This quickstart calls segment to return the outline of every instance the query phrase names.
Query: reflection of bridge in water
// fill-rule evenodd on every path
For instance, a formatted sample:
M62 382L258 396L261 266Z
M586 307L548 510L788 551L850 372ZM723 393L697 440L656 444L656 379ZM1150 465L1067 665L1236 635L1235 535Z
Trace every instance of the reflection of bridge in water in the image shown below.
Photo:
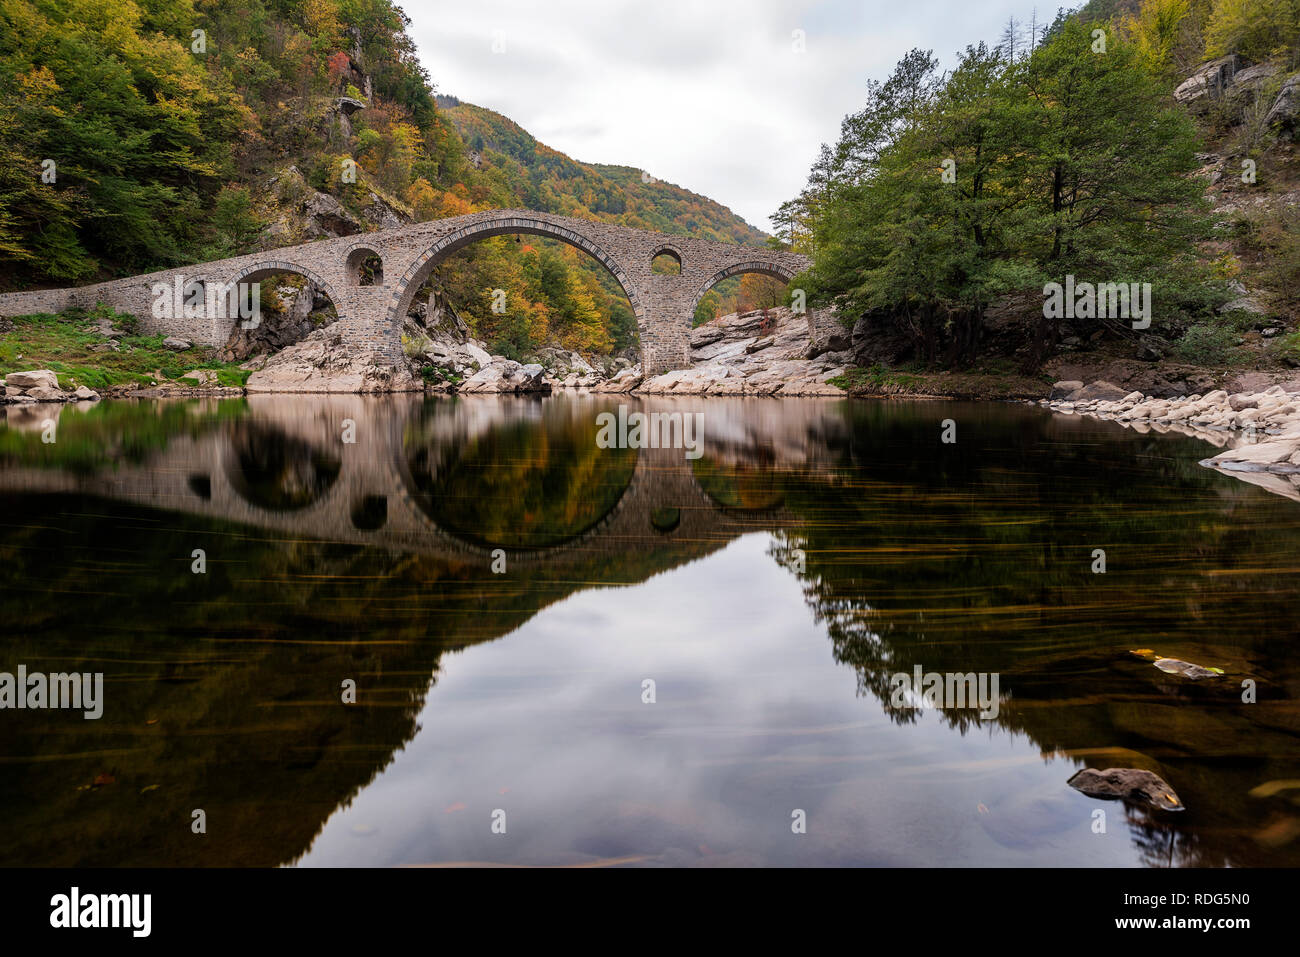
M67 725L59 711L24 712L26 721L0 723L0 748L11 762L0 790L0 863L114 866L276 866L298 860L337 809L347 806L419 732L418 720L447 654L511 634L545 607L595 585L629 585L703 557L745 533L778 529L793 519L779 501L749 494L736 509L712 499L679 448L626 453L594 448L595 416L615 400L589 397L421 402L410 397L251 397L236 418L214 400L186 403L200 429L174 428L163 447L133 465L123 450L148 443L124 436L102 405L91 418L96 468L78 473L69 406L28 406L3 409L9 429L27 431L41 468L7 463L0 471L0 494L41 519L0 529L0 548L11 547L0 650L33 668L66 669L72 661L93 660L111 676L114 709L104 721ZM491 549L438 524L439 510L410 469L415 452L454 452L478 440L495 453L475 460L487 472L510 473L512 444L489 440L521 424L530 435L563 433L566 417L580 439L550 460L589 450L596 469L616 478L619 492L550 549L509 550L507 575L491 574ZM703 462L717 458L761 471L775 463L823 465L827 437L847 427L834 403L776 404L757 415L753 401L714 399L707 405ZM185 814L200 806L218 823L211 840L193 841ZM37 433L47 418L59 418L60 450L43 457ZM359 704L341 708L336 690L345 676L359 681ZM512 505L499 482L485 484L484 511ZM116 814L84 813L85 802L107 795L122 802ZM208 551L208 575L188 573L194 545ZM77 787L106 773L119 782L102 793ZM168 410L153 402L138 408L146 421ZM636 408L687 411L668 399ZM31 601L32 586L61 600ZM343 443L346 419L354 425L355 443ZM105 734L122 750L105 752ZM590 500L579 485L572 499Z
M0 491L82 494L252 526L305 538L420 554L460 563L488 563L497 547L505 549L511 565L576 560L679 543L723 543L747 532L785 527L793 523L778 500L742 508L720 502L706 491L681 448L648 448L637 451L629 479L608 509L561 539L542 547L477 540L439 521L437 505L412 473L410 459L414 442L448 451L462 448L493 431L548 415L567 416L577 428L589 428L609 402L582 396L555 404L507 397L427 404L407 396L381 399L341 396L250 398L248 414L204 435L173 435L166 447L139 466L121 463L90 475L33 467L0 471ZM787 412L785 436L756 434L751 419L727 416L727 402L714 402L706 414L702 445L707 462L737 465L805 464L810 449L826 447L808 440L808 432L789 434ZM250 471L267 469L266 456L288 494L268 497ZM818 434L840 419L813 405L808 412L818 421L799 424ZM687 413L680 400L658 400L644 409Z

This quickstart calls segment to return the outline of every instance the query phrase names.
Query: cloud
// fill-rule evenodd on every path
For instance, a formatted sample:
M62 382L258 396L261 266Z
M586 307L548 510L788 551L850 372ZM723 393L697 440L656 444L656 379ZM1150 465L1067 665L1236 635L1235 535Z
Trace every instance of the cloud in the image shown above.
M911 47L932 48L947 66L967 43L996 40L1010 15L1027 20L1033 6L999 0L974 5L960 0L913 0L907 3L692 0L653 2L550 0L543 5L517 0L478 0L463 4L407 3L411 34L439 91L505 114L548 145L582 161L632 166L721 202L761 229L769 229L768 215L801 188L821 143L836 140L842 116L862 106L866 81L883 78ZM794 31L803 31L804 52L796 52Z

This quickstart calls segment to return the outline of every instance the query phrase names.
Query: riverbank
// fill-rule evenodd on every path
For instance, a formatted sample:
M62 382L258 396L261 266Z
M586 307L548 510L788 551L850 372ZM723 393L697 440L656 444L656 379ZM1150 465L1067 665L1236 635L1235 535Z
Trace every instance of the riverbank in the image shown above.
M236 363L223 361L215 350L196 346L187 341L160 335L139 335L134 316L103 310L25 316L0 320L0 378L5 384L4 401L12 403L89 400L105 397L161 397L175 395L241 395L251 372Z
M1037 401L1057 414L1076 415L1113 421L1139 432L1175 432L1208 442L1224 450L1199 463L1296 501L1300 501L1300 380L1293 379L1288 384L1270 384L1267 388L1230 393L1223 389L1184 397L1164 398L1135 391L1127 393L1111 382L1095 382L1085 386L1079 381L1057 382L1051 398Z
M963 369L931 369L912 364L861 363L862 351L849 334L815 340L813 317L780 307L722 316L691 331L689 367L646 379L634 355L588 357L557 347L517 361L492 353L464 329L422 330L418 342L406 333L407 363L394 367L354 353L326 326L275 352L235 361L216 350L169 337L138 335L135 317L106 310L0 319L0 376L20 376L6 385L5 402L64 401L102 397L154 398L255 393L318 393L543 394L566 391L637 395L888 397L1050 401L1060 403L1114 402L1131 394L1174 402L1222 391L1228 395L1254 395L1280 385L1287 393L1300 392L1300 372L1285 367L1238 369L1168 361L1144 362L1103 352L1067 353L1050 360L1038 374L1026 374L1013 357L995 355ZM1087 394L1071 396L1087 384Z

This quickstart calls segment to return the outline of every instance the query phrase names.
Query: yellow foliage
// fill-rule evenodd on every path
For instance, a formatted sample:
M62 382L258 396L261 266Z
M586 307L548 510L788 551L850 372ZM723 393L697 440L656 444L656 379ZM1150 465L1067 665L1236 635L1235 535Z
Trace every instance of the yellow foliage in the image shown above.
M464 215L473 212L473 208L469 201L458 194L453 190L443 194L441 198L441 207L437 218L441 218Z
M44 98L58 92L60 88L52 71L47 66L39 66L17 78L19 86L24 96L39 98Z
M405 195L406 200L413 210L417 219L422 221L437 218L440 205L440 198L438 193L426 178L419 177L408 188Z
M305 0L303 7L303 22L311 36L333 39L341 35L342 27L334 0Z
M91 29L98 34L108 49L117 55L132 58L138 53L140 18L139 8L130 0L68 0L67 20Z
M1188 17L1192 9L1190 0L1144 0L1135 17L1131 15L1125 18L1122 25L1125 32L1132 38L1143 61L1154 73L1168 73L1173 65L1172 54Z
M786 283L774 277L758 273L747 273L742 276L738 296L737 311L744 312L764 308L774 308L784 303Z
M562 337L567 348L589 352L609 352L612 344L593 291L575 270L568 273L567 291L572 307L571 324Z
M1261 60L1273 53L1294 45L1300 38L1300 0L1216 0L1206 30L1206 56L1216 57L1230 53L1237 53L1251 60Z

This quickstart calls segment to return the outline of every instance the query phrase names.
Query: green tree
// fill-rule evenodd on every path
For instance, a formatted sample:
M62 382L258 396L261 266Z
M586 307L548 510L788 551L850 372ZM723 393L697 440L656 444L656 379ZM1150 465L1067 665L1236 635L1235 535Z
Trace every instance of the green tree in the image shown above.
M1068 19L1028 63L1025 79L1037 116L1037 145L1033 151L1033 208L1028 253L1047 277L1060 280L1070 273L1118 282L1153 281L1162 300L1170 301L1174 287L1199 278L1194 266L1194 242L1207 235L1206 205L1201 185L1190 175L1196 167L1197 138L1192 120L1182 111L1168 105L1166 88L1142 63L1134 47L1112 36L1104 54L1092 52L1092 32L1105 25ZM1054 321L1043 319L1035 358L1041 358L1059 335Z
M1165 288L1192 275L1191 244L1202 232L1200 186L1187 175L1195 167L1193 126L1183 113L1166 105L1163 89L1130 46L1112 36L1104 53L1094 51L1092 31L1102 25L1061 17L1043 44L1018 56L973 45L945 78L928 52L909 52L886 83L869 86L867 108L846 118L836 147L824 149L802 194L782 211L787 221L808 222L814 266L793 284L805 288L814 304L836 303L847 318L863 316L904 329L922 358L952 362L972 356L979 347L984 314L995 299L1072 273L1102 281L1164 280ZM1041 360L1060 335L1053 321L1039 325L1032 361Z

